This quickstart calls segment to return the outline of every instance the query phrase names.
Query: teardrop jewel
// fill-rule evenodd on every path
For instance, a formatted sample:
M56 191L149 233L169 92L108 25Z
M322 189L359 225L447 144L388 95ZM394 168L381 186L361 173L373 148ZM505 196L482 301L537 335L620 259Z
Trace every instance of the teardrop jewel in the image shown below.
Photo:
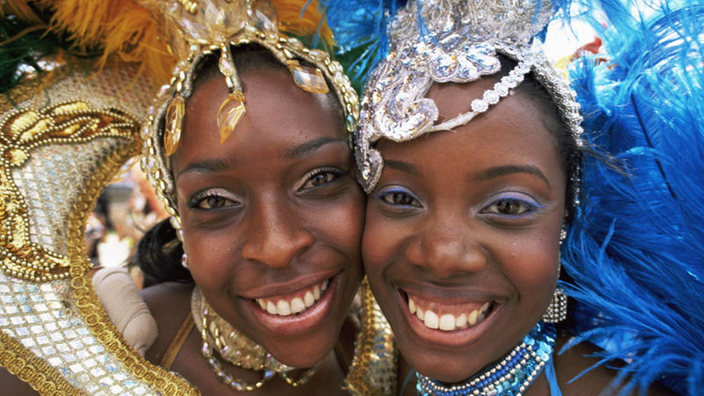
M221 144L225 143L232 133L239 121L246 111L245 106L245 99L243 93L240 91L235 91L226 98L221 105L217 115L217 120L220 136L220 142Z

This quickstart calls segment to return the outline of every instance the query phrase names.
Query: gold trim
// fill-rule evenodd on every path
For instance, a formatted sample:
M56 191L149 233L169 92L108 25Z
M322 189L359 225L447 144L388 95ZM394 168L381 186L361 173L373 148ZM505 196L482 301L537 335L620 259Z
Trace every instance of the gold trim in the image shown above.
M34 281L43 281L68 277L76 307L82 316L85 324L112 356L121 362L126 371L146 385L165 395L197 395L198 391L180 377L148 362L126 343L105 312L93 290L89 273L90 263L85 254L85 227L92 208L100 193L127 160L137 154L141 144L139 120L124 111L112 108L95 110L88 102L72 101L37 110L12 111L0 124L0 191L3 196L0 202L0 226L7 229L0 234L0 254L4 254L0 269L12 276ZM28 209L25 200L12 179L11 169L22 165L37 147L53 144L81 144L102 137L120 138L128 142L108 155L86 183L69 215L67 239L68 256L59 255L30 242ZM0 363L12 373L41 393L46 395L81 394L59 372L9 336L0 330ZM36 262L44 257L57 258L62 265L58 267L47 267L45 262ZM47 277L26 275L35 272L49 270ZM19 266L25 272L15 270Z
M390 331L388 323L383 319L383 315L371 291L367 278L365 277L360 290L362 298L362 329L359 334L356 342L352 367L341 389L348 391L354 395L375 396L383 396L389 394L383 390L377 388L367 380L374 375L371 365L373 359L377 360L380 352L392 353L394 374L392 379L394 388L391 394L396 394L396 376L398 353L395 343L391 340L383 347L383 351L379 350L376 339L380 332Z
M69 272L76 305L91 331L112 354L117 357L132 375L166 395L195 395L200 394L189 383L164 369L148 362L133 349L128 346L119 332L108 318L94 291L89 276L90 263L84 252L85 229L91 208L106 184L110 182L125 161L138 153L141 142L139 135L139 125L131 131L133 135L133 142L113 152L100 168L95 171L95 175L88 183L71 213L68 230L68 254L70 265Z
M28 384L42 395L54 395L58 396L82 394L77 391L56 369L43 360L39 358L27 349L21 344L9 336L4 332L0 330L0 366L6 367L9 372Z

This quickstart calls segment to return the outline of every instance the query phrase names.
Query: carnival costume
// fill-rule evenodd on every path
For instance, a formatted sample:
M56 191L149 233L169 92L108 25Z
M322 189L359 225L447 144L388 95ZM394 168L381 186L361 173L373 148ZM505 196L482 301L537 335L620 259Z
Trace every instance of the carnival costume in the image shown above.
M607 348L600 363L616 360L627 362L614 383L625 393L637 388L645 392L652 383L659 380L682 393L696 394L704 382L702 284L704 242L699 213L692 219L683 206L701 200L702 151L704 118L698 98L702 96L702 4L691 1L676 12L663 3L656 23L646 23L642 16L632 15L631 3L607 2L587 5L587 12L609 51L608 60L588 58L572 65L575 91L547 61L540 48L546 25L558 9L567 18L570 2L554 4L548 1L461 1L439 0L397 1L326 1L328 21L341 49L365 54L347 69L366 74L356 147L359 179L367 192L372 191L382 172L383 160L374 143L381 138L401 143L431 132L447 130L463 125L507 96L530 71L549 92L577 146L597 147L625 161L629 176L619 173L611 162L584 156L579 165L567 171L574 184L566 205L573 216L561 247L563 271L575 281L560 283L547 317L560 320L567 314L563 286L575 300L576 310L569 311L576 342L585 338ZM457 395L521 395L537 375L523 364L510 363L516 349L498 363L461 384L448 387L418 373L417 389L420 394ZM467 103L467 112L438 125L437 105L425 96L433 83L466 83L500 71L499 53L518 64L481 96ZM551 360L554 337L539 338L532 330L527 343L543 350L536 362L547 362L545 372L553 395L560 394ZM684 168L676 170L681 154Z
M192 92L197 67L205 57L213 53L230 92L217 115L221 142L225 142L246 110L246 97L230 52L231 48L252 43L265 48L290 71L295 85L310 93L332 92L340 102L349 134L355 130L359 110L356 95L340 65L321 50L308 48L295 36L318 32L329 39L325 29L319 30L319 14L309 10L301 20L303 2L233 1L64 1L43 3L9 2L4 12L12 18L43 27L28 30L48 29L69 36L71 48L97 50L99 57L88 70L101 69L98 77L74 73L65 79L59 68L49 86L41 90L39 78L28 82L37 92L27 91L28 85L21 85L8 93L13 102L6 102L2 109L2 203L0 215L4 229L1 240L2 268L0 275L2 304L0 364L43 394L153 394L194 394L198 391L177 375L147 362L126 343L104 312L91 286L88 263L83 246L85 223L93 201L125 161L136 154L137 147L143 142L141 165L170 215L178 236L182 240L169 158L178 147L186 101ZM192 309L203 338L203 355L215 374L236 391L254 390L278 374L295 387L314 375L314 368L298 380L287 377L288 369L259 346L242 336L213 311L195 288ZM362 328L356 344L356 354L345 387L361 394L389 394L395 390L395 354L390 331L367 288L362 291ZM221 369L221 360L262 373L262 380L250 384L232 377ZM154 84L163 84L157 97L147 112L148 92ZM48 26L34 12L36 7L53 16ZM54 186L49 197L39 195L41 186ZM153 83L143 76L147 70ZM146 122L139 117L148 114Z

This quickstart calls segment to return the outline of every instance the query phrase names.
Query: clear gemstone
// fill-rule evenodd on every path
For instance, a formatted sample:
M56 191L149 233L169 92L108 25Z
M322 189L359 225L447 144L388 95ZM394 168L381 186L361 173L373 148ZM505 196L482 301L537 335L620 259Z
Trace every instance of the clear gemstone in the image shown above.
M293 76L295 84L306 92L317 94L323 94L329 92L329 88L325 79L321 71L317 68L299 65L299 63L294 61L289 64L289 67Z
M278 33L277 21L278 21L276 9L274 7L269 1L262 1L258 0L253 2L249 11L251 20L252 20L255 27L259 30L265 33ZM244 1L239 3L245 3Z

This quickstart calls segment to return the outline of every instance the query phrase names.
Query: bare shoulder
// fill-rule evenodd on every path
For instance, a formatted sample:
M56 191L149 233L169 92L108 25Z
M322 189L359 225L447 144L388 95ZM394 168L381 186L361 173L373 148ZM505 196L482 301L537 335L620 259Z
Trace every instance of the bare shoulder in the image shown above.
M193 283L187 284L172 282L168 282L149 287L141 291L141 295L147 304L157 323L159 333L157 338L152 346L147 352L145 357L154 364L158 364L169 345L176 335L179 329L186 319L190 314L190 304L191 294L194 287Z
M557 373L558 381L563 394L568 395L582 396L615 395L619 394L619 388L610 389L612 382L618 374L616 370L600 365L590 370L600 360L592 355L599 353L599 348L587 342L583 342L570 348L561 354L555 354L555 369ZM663 386L656 384L649 389L647 395L654 396L676 395L677 394ZM566 334L560 334L555 351L560 351L570 337ZM573 381L577 376L581 376Z
M38 395L39 393L33 389L30 385L24 382L17 377L13 375L4 367L0 367L0 384L2 384L2 389L3 394L22 396L29 395Z

